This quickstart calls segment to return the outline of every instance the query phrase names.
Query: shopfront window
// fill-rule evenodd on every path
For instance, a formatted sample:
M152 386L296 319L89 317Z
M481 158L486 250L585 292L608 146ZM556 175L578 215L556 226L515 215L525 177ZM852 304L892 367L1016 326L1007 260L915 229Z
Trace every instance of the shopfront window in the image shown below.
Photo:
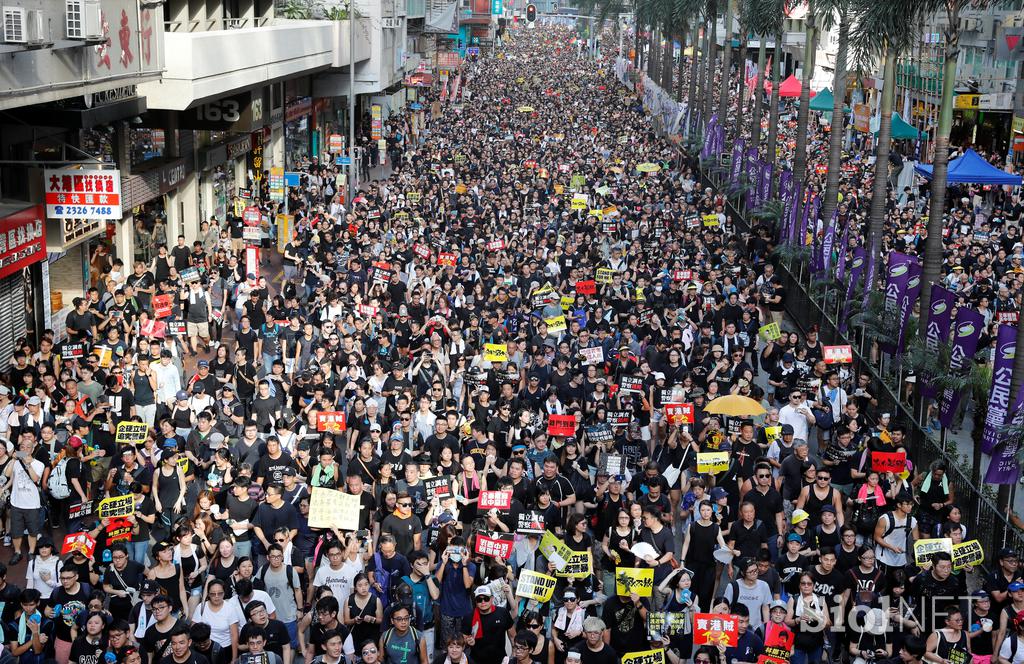
M214 205L213 214L219 219L225 219L232 196L235 189L235 174L233 165L227 165L225 166L217 166L214 170L212 177L213 207Z
M82 150L91 156L101 160L106 163L114 163L113 135L113 131L106 128L100 129L86 129L80 130L79 141L79 145Z
M161 196L133 209L133 221L135 228L134 260L144 262L148 267L156 253L157 244L166 244L166 221L165 198Z
M129 130L129 137L131 164L133 168L153 159L158 159L164 156L166 148L166 137L163 129L133 128Z
M285 136L286 164L289 169L294 169L298 167L309 158L310 146L310 116L304 115L285 123Z

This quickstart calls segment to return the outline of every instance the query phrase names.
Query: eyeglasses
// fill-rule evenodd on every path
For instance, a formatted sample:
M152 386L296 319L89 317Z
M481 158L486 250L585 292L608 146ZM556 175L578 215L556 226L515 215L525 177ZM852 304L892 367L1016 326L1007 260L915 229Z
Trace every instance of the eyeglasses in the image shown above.
M800 581L799 585L802 586L813 586L813 581Z
M224 591L219 591L221 592L209 592L208 595L210 597L220 597L224 596Z
M367 648L361 651L361 655L375 654L378 652L376 648Z
M407 616L391 616L394 621L402 622L406 622L410 620L410 616L406 615Z
M518 650L524 650L529 649L529 646L525 644L518 644L518 643L513 645L513 649Z
M77 579L77 576L66 576L62 575L60 578L61 581L73 581Z

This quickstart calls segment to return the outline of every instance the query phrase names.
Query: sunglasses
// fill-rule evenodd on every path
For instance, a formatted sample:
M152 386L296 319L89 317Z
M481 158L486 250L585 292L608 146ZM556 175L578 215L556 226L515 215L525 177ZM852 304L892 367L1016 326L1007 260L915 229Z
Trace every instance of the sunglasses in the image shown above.
M410 502L402 502L397 504L399 505L397 506L404 507L411 507L412 503Z
M486 596L476 597L476 603L484 603L489 602L491 601L491 597Z

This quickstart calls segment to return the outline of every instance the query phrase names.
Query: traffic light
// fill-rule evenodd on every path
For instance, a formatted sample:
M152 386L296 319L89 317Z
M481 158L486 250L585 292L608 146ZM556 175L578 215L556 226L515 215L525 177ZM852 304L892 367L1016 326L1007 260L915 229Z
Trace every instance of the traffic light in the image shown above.
M537 10L536 5L531 3L527 5L526 12L526 18L527 22L532 23L536 21L537 15Z

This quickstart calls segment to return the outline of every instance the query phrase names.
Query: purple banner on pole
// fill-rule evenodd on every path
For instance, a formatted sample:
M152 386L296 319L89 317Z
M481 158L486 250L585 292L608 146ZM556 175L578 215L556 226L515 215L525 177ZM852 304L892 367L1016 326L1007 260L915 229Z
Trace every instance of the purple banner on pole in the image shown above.
M805 198L802 203L802 213L798 238L800 245L803 246L807 244L807 236L809 225L809 220L811 205L811 200L805 188L803 198ZM815 240L812 234L812 245ZM812 253L812 262L814 259Z
M794 188L793 201L790 208L789 230L791 243L798 243L801 247L804 243L804 238L799 235L800 228L798 227L797 218L799 211L799 207L804 195L804 185L794 181Z
M846 262L849 240L849 232L851 224L847 220L841 237L837 260L837 272L836 277L841 283L844 279L846 271ZM839 224L838 211L836 213L836 223Z
M982 453L991 454L999 441L999 435L1007 416L1011 392L1011 382L1014 362L1017 328L1007 324L1001 324L998 329L993 366L993 375L981 445Z
M756 208L758 184L757 179L760 172L758 153L757 148L748 148L746 155L746 176L749 187L747 191L747 204L748 208Z
M956 301L956 295L951 291L934 283L931 288L931 302L927 325L925 329L925 346L932 355L939 353L939 346L947 342L949 338L952 311ZM920 383L922 398L930 399L936 396L937 390L925 380Z
M732 153L732 158L729 181L734 185L740 181L740 176L743 168L744 150L745 140L742 138L737 138L734 142Z
M953 331L951 354L949 371L950 375L957 375L973 361L973 357L976 352L979 339L984 327L984 317L976 310L964 307L959 309ZM949 427L952 423L961 398L961 392L947 389L942 393L940 408L940 422L943 427Z
M899 311L899 329L896 348L897 355L901 355L905 346L905 339L914 305L920 293L921 285L920 279L922 268L916 256L910 266L910 276L907 283L907 287L901 295L898 303Z
M1015 484L1019 479L1020 470L1016 457L1020 446L1021 440L1019 436L1008 437L1003 435L1001 441L997 441L996 451L993 455L985 477L985 482L991 484ZM1011 412L1015 413L1011 423L1016 427L1020 427L1024 422L1024 385L1018 391Z
M849 306L851 302L859 279L865 267L866 253L862 247L856 247L853 251L853 257L850 262L846 292L840 316L838 329L841 334L844 334L848 326L848 320Z
M759 206L761 206L768 202L772 173L772 164L768 162L761 162L761 174L759 180Z
M836 225L838 217L838 210L836 210L826 225L822 245L822 260L821 262L823 271L829 273L832 266L833 253L837 229ZM820 198L816 198L815 213L819 211Z
M884 296L884 310L886 315L892 317L898 317L900 309L900 303L907 289L908 284L912 276L912 265L917 261L914 257L898 252L891 252L888 257L889 261ZM882 351L891 355L896 353L896 344L882 343L880 347Z

